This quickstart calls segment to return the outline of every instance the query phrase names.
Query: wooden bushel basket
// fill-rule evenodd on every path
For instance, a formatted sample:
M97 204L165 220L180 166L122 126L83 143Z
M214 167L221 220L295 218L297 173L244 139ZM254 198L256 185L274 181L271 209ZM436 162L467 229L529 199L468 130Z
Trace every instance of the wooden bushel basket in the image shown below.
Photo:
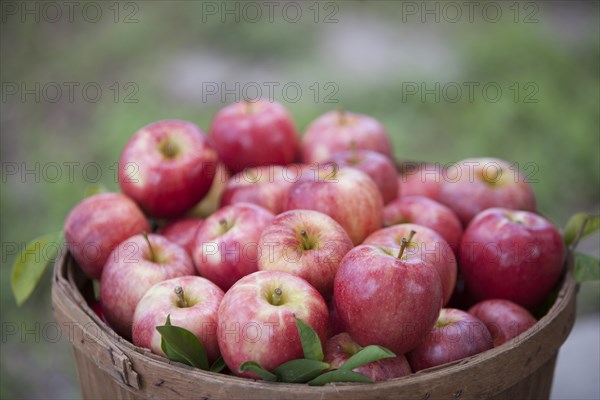
M555 302L546 315L531 329L501 346L472 357L396 379L374 384L361 384L339 383L316 387L300 384L272 383L207 372L167 360L133 344L118 336L108 325L101 321L86 302L93 297L92 283L83 273L69 253L65 253L55 264L52 288L52 299L55 318L72 343L83 398L126 399L182 398L207 399L324 399L431 399L545 399L549 398L558 350L567 338L574 323L576 285L572 277L573 257L569 255L565 274Z

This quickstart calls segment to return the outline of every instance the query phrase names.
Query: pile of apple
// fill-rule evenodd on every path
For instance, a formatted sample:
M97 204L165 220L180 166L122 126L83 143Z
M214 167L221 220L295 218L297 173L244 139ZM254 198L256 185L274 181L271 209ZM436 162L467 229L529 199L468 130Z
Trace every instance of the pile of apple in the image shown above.
M157 121L137 131L124 148L119 163L121 193L103 193L86 198L71 211L64 225L65 240L74 259L89 277L100 281L101 316L119 335L155 353L166 355L159 329L167 320L199 338L211 363L222 357L231 374L260 379L257 373L239 368L251 360L267 371L304 355L296 318L316 332L324 350L324 360L333 370L365 346L380 345L395 354L353 369L373 380L386 380L477 354L512 339L536 324L531 312L540 306L561 278L565 251L560 232L536 212L534 193L522 175L506 162L492 158L468 159L454 165L451 177L448 169L423 165L399 176L389 137L382 124L370 116L340 111L328 112L314 121L300 139L290 114L279 103L262 101L231 104L217 113L206 136L194 123L177 120Z

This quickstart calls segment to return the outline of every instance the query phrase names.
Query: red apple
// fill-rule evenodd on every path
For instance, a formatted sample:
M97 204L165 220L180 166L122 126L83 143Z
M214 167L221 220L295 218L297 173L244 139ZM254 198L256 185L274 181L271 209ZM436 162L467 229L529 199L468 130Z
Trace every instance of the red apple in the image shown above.
M275 165L266 166L251 168L247 168L243 171L233 176L229 181L225 189L221 198L221 207L232 204L242 202L246 202L255 204L265 208L275 214L278 214L284 211L288 191L294 182L294 172L287 171L287 167ZM302 169L298 167L299 177Z
M243 102L231 104L223 108L215 115L210 128L210 136L221 159L233 174L240 172L246 168L267 165L285 165L295 161L297 156L299 140L295 126L290 115L281 104L262 100L254 102Z
M328 168L324 168L317 172L315 177L302 179L294 184L288 193L287 210L300 209L310 209L319 211L330 216L345 229L355 245L361 243L366 236L380 228L382 224L383 201L380 193L375 183L365 173L350 167L335 168L331 163Z
M442 306L443 294L440 277L435 267L426 260L407 252L401 253L395 248L386 248L378 246L361 245L348 252L342 261L334 282L334 299L340 318L348 333L362 346L373 344L384 346L397 354L403 354L419 345L424 337L434 325Z
M485 209L495 207L499 207L536 212L536 204L533 189L523 176L518 172L514 166L505 161L492 158L474 158L461 161L454 165L447 167L444 171L444 178L440 193L439 201L453 210L465 226L469 223L474 216Z
M439 317L434 327L421 344L406 355L414 372L444 364L478 354L493 347L491 336L484 323L475 317L463 311L456 309L445 308L441 310Z
M142 298L137 305L133 319L132 336L134 344L141 347L148 348L155 354L164 355L161 346L161 336L155 327L164 325L168 315L172 325L184 328L191 332L200 339L206 351L210 363L214 362L220 355L217 339L218 317L218 310L224 294L222 290L211 282L204 278L196 276L183 276L160 282L151 287Z
M352 369L356 372L366 376L374 381L385 381L391 379L408 375L411 373L411 368L405 356L401 354L395 357L380 360ZM351 356L363 349L357 342L353 340L349 334L344 332L336 335L327 340L324 349L324 361L330 364L330 369L337 369L343 365Z
M336 152L324 162L334 162L340 167L346 166L353 167L365 173L374 181L381 193L385 204L397 198L398 194L397 170L392 160L380 153L368 150L360 150L352 149L352 150Z
M447 207L435 201L422 196L410 196L398 198L384 207L383 216L384 226L388 226L405 223L413 223L427 227L435 231L442 236L451 247L455 254L457 254L463 230L461 223L457 216Z
M308 164L322 162L337 152L348 150L353 146L357 149L372 150L383 154L393 160L393 149L387 132L381 123L372 117L340 110L329 112L319 117L309 125L302 139L301 145L302 161Z
M194 240L197 232L203 221L202 219L190 217L184 217L171 221L162 227L157 232L172 242L177 244L185 249L191 257L192 256Z
M116 332L127 339L131 338L131 329L136 306L145 293L156 283L175 277L196 274L192 262L186 251L178 245L159 235L151 234L146 238L142 235L136 235L119 244L112 252L104 268L100 284L100 290L104 314L107 321Z
M234 374L250 378L259 378L256 374L249 372L240 373L239 368L245 361L255 361L265 369L270 370L285 362L303 357L303 350L294 317L299 318L314 329L324 344L328 318L327 306L321 295L306 281L294 275L279 271L259 271L241 279L227 291L219 309L219 334L218 341L224 361Z
M468 312L478 318L485 324L492 336L494 347L499 346L511 339L526 331L537 323L536 319L524 308L508 300L492 299L480 302L470 308Z
M528 309L538 307L559 281L563 268L565 249L559 230L543 217L526 211L517 211L500 208L493 208L484 211L476 216L465 231L461 244L459 265L467 286L476 301L495 298L510 300Z
M327 299L331 297L333 286L333 281L340 262L347 252L352 249L353 243L344 229L332 218L320 212L309 210L293 210L278 215L269 226L263 230L260 240L260 254L258 264L259 270L273 270L289 272L306 280L312 285Z
M198 218L205 218L209 216L214 212L220 208L221 197L230 178L230 175L225 166L222 162L218 162L216 169L215 176L209 191L205 197L189 211L187 215Z
M194 243L193 258L197 270L200 275L210 280L225 291L231 287L240 278L258 270L259 240L262 230L272 222L274 215L264 208L248 203L238 203L222 208L206 219L197 232Z
M400 165L400 173L398 176L398 198L405 196L421 196L429 198L433 200L439 201L440 194L443 177L443 168L438 164L429 164L410 162L405 162Z
M132 236L151 229L143 213L134 202L125 195L114 193L103 193L86 198L73 208L67 217L64 226L64 234L67 247L83 271L91 278L96 279L100 278L104 266L110 254L117 245Z
M396 251L401 247L402 239L411 237L406 252L429 263L435 267L440 276L443 290L444 305L448 302L452 295L456 283L457 269L457 263L456 258L449 244L436 232L424 226L413 224L400 224L388 227L375 232L365 239L363 244L367 244L392 248ZM415 232L414 236L410 236L413 231Z
M210 146L204 133L195 125L189 122L177 120L166 120L153 123L139 130L127 143L119 160L119 183L122 191L133 199L150 215L161 218L178 216L189 210L207 194L212 184L218 159L217 152Z

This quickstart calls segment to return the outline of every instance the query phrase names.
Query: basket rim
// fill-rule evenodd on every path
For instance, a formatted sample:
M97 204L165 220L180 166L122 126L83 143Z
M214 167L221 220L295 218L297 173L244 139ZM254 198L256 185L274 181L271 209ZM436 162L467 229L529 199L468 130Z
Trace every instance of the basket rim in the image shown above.
M548 349L547 357L543 358L546 352L541 352L542 345L538 346L535 356L536 360L531 366L540 365L556 353L568 335L574 322L574 304L577 287L573 278L573 255L569 252L566 259L560 288L554 303L543 317L531 328L502 345L473 356L390 380L366 385L351 383L336 383L318 387L278 382L268 382L202 370L172 361L153 353L148 349L136 346L119 335L95 314L76 285L75 268L79 268L71 255L67 252L63 252L55 263L53 285L53 305L56 309L56 296L60 296L62 302L79 309L85 316L87 320L78 322L86 326L92 324L116 347L126 355L134 356L143 362L158 363L174 374L190 374L202 380L239 387L243 385L246 389L258 388L275 390L280 393L301 389L304 393L313 395L333 391L340 393L350 390L355 393L362 387L370 391L389 388L397 389L412 384L421 387L435 386L433 382L442 378L448 379L458 373L485 365L488 361L514 351L523 344L537 343L541 333L555 320L571 308L571 312L567 317L559 343L553 343L554 348ZM122 386L127 387L125 383L119 382ZM74 347L78 344L73 342Z

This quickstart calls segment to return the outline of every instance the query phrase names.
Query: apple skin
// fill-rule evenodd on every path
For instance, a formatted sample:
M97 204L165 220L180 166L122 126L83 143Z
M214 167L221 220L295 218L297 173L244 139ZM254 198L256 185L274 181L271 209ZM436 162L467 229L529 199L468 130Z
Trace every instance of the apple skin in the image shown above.
M291 170L289 178L284 167L275 165L248 168L232 177L229 181L225 189L221 198L221 207L232 204L242 202L252 203L260 206L270 211L274 214L279 214L284 211L288 192L293 183L294 174Z
M384 359L366 364L352 370L366 376L374 381L383 381L408 375L412 372L405 355L401 354L395 357ZM331 365L330 369L337 369L343 365L350 357L362 349L360 345L353 340L349 334L344 332L336 335L328 339L324 347L324 361Z
M457 309L446 308L441 310L438 320L435 326L420 345L406 355L413 371L415 372L461 359L481 353L493 347L491 336L484 323L472 315Z
M272 223L263 230L260 239L260 254L258 264L258 270L270 270L285 271L303 278L316 288L326 300L331 298L334 278L340 263L345 254L353 248L353 244L345 229L330 217L317 211L307 210L291 210L276 216ZM301 236L304 230L306 237Z
M532 188L522 175L514 170L514 166L505 161L492 158L473 158L459 161L455 167L448 167L445 172L440 191L439 201L453 210L466 228L473 217L482 211L489 208L498 207L535 212L536 208L535 196Z
M298 154L299 141L297 131L291 116L281 104L264 100L259 100L255 102L243 102L231 104L223 108L215 115L210 127L210 137L221 159L233 175L247 168L268 165L284 165L294 162Z
M103 307L104 315L110 326L120 335L127 339L131 339L131 329L136 306L145 293L156 283L176 277L195 274L193 263L185 249L161 236L156 234L149 234L148 238L157 257L159 262L151 261L150 252L147 242L142 235L136 235L127 239L116 247L111 254L104 268L100 283L100 291Z
M410 253L405 253L401 259L396 258L396 249L389 249L368 245L362 245L356 247L346 254L339 268L334 281L334 297L339 316L348 333L362 346L373 344L384 346L397 354L404 354L419 345L426 334L430 331L436 320L442 307L443 295L440 277L434 266Z
M324 344L328 319L327 305L321 295L305 280L289 273L280 271L259 271L242 278L226 292L219 309L219 334L218 341L224 361L232 372L237 375L250 378L261 379L256 374L249 372L239 373L239 366L247 361L256 361L265 369L270 370L285 362L303 357L303 351L294 316L311 326ZM282 304L274 305L269 301L276 288L282 289Z
M220 203L222 195L231 176L224 164L218 161L216 169L215 176L209 191L204 198L187 213L188 216L198 218L206 218L220 208Z
M164 325L168 315L172 325L184 328L191 332L200 339L206 351L209 362L214 362L220 355L218 344L218 310L224 294L222 290L211 282L204 278L196 276L182 276L157 283L149 289L139 302L134 313L132 332L133 343L138 346L150 349L153 353L165 356L161 348L161 336L155 327ZM188 303L188 307L180 307L178 303L178 297L175 293L175 288L179 286L183 289L183 296Z
M427 227L437 232L450 246L457 256L463 231L461 222L452 210L438 202L422 196L410 196L408 197L401 197L386 205L383 212L383 226L390 226L403 223L413 223Z
M526 331L537 323L536 319L526 309L511 301L499 299L492 299L480 302L469 309L468 312L478 318L485 324L492 336L494 347L500 346L511 339Z
M340 167L347 166L355 168L365 173L374 181L381 193L384 203L387 204L398 197L398 190L397 171L392 160L380 153L368 150L349 150L335 153L324 162L334 162Z
M259 246L260 236L264 228L272 223L274 216L271 212L259 206L249 203L238 203L222 208L206 219L202 226L198 229L194 243L193 258L198 274L210 280L226 292L240 278L258 270ZM226 224L224 228L220 221L225 221Z
M175 243L184 248L191 257L193 249L194 241L197 231L204 222L202 219L190 217L183 217L169 222L160 228L157 232L172 242Z
M398 198L412 196L421 196L429 198L436 201L439 201L442 182L444 178L442 171L444 169L438 164L428 164L407 162L400 167L400 173L398 176Z
M163 120L148 125L137 131L125 146L119 161L119 183L122 191L137 202L148 214L160 218L176 217L183 214L194 206L208 193L213 181L218 160L217 153L209 143L205 134L195 125L187 121L175 120ZM174 147L167 148L168 144Z
M406 251L414 256L422 259L434 266L440 276L443 290L443 304L447 304L453 293L456 284L457 272L457 261L453 251L447 242L436 232L424 226L415 224L406 223L391 226L375 232L365 239L363 244L382 246L393 250L395 255L398 253L402 239L410 237L410 232L414 230L416 233L412 241L413 245L408 247Z
M381 227L383 218L383 202L382 197L375 183L364 173L354 168L348 167L342 167L336 170L331 163L328 168L324 168L311 178L307 176L294 184L289 190L286 209L290 210L299 209L309 209L321 212L331 217L345 229L355 245L361 243L364 238Z
M565 249L561 236L557 228L544 218L536 214L525 211L517 211L500 208L492 208L484 211L477 215L466 229L461 242L459 266L469 291L476 301L496 298L510 300L530 310L540 305L559 281L563 268Z
M146 218L134 201L124 195L116 193L104 193L91 196L83 200L71 210L64 223L64 234L67 247L81 268L90 278L99 279L102 273L103 268L110 254L117 245L131 236L144 232L150 232L151 228Z
M309 125L302 138L301 145L301 156L302 162L309 164L322 162L337 152L349 150L353 147L358 150L371 150L383 154L393 160L393 150L390 139L386 130L381 123L374 118L369 116L345 111L330 111L320 116Z

